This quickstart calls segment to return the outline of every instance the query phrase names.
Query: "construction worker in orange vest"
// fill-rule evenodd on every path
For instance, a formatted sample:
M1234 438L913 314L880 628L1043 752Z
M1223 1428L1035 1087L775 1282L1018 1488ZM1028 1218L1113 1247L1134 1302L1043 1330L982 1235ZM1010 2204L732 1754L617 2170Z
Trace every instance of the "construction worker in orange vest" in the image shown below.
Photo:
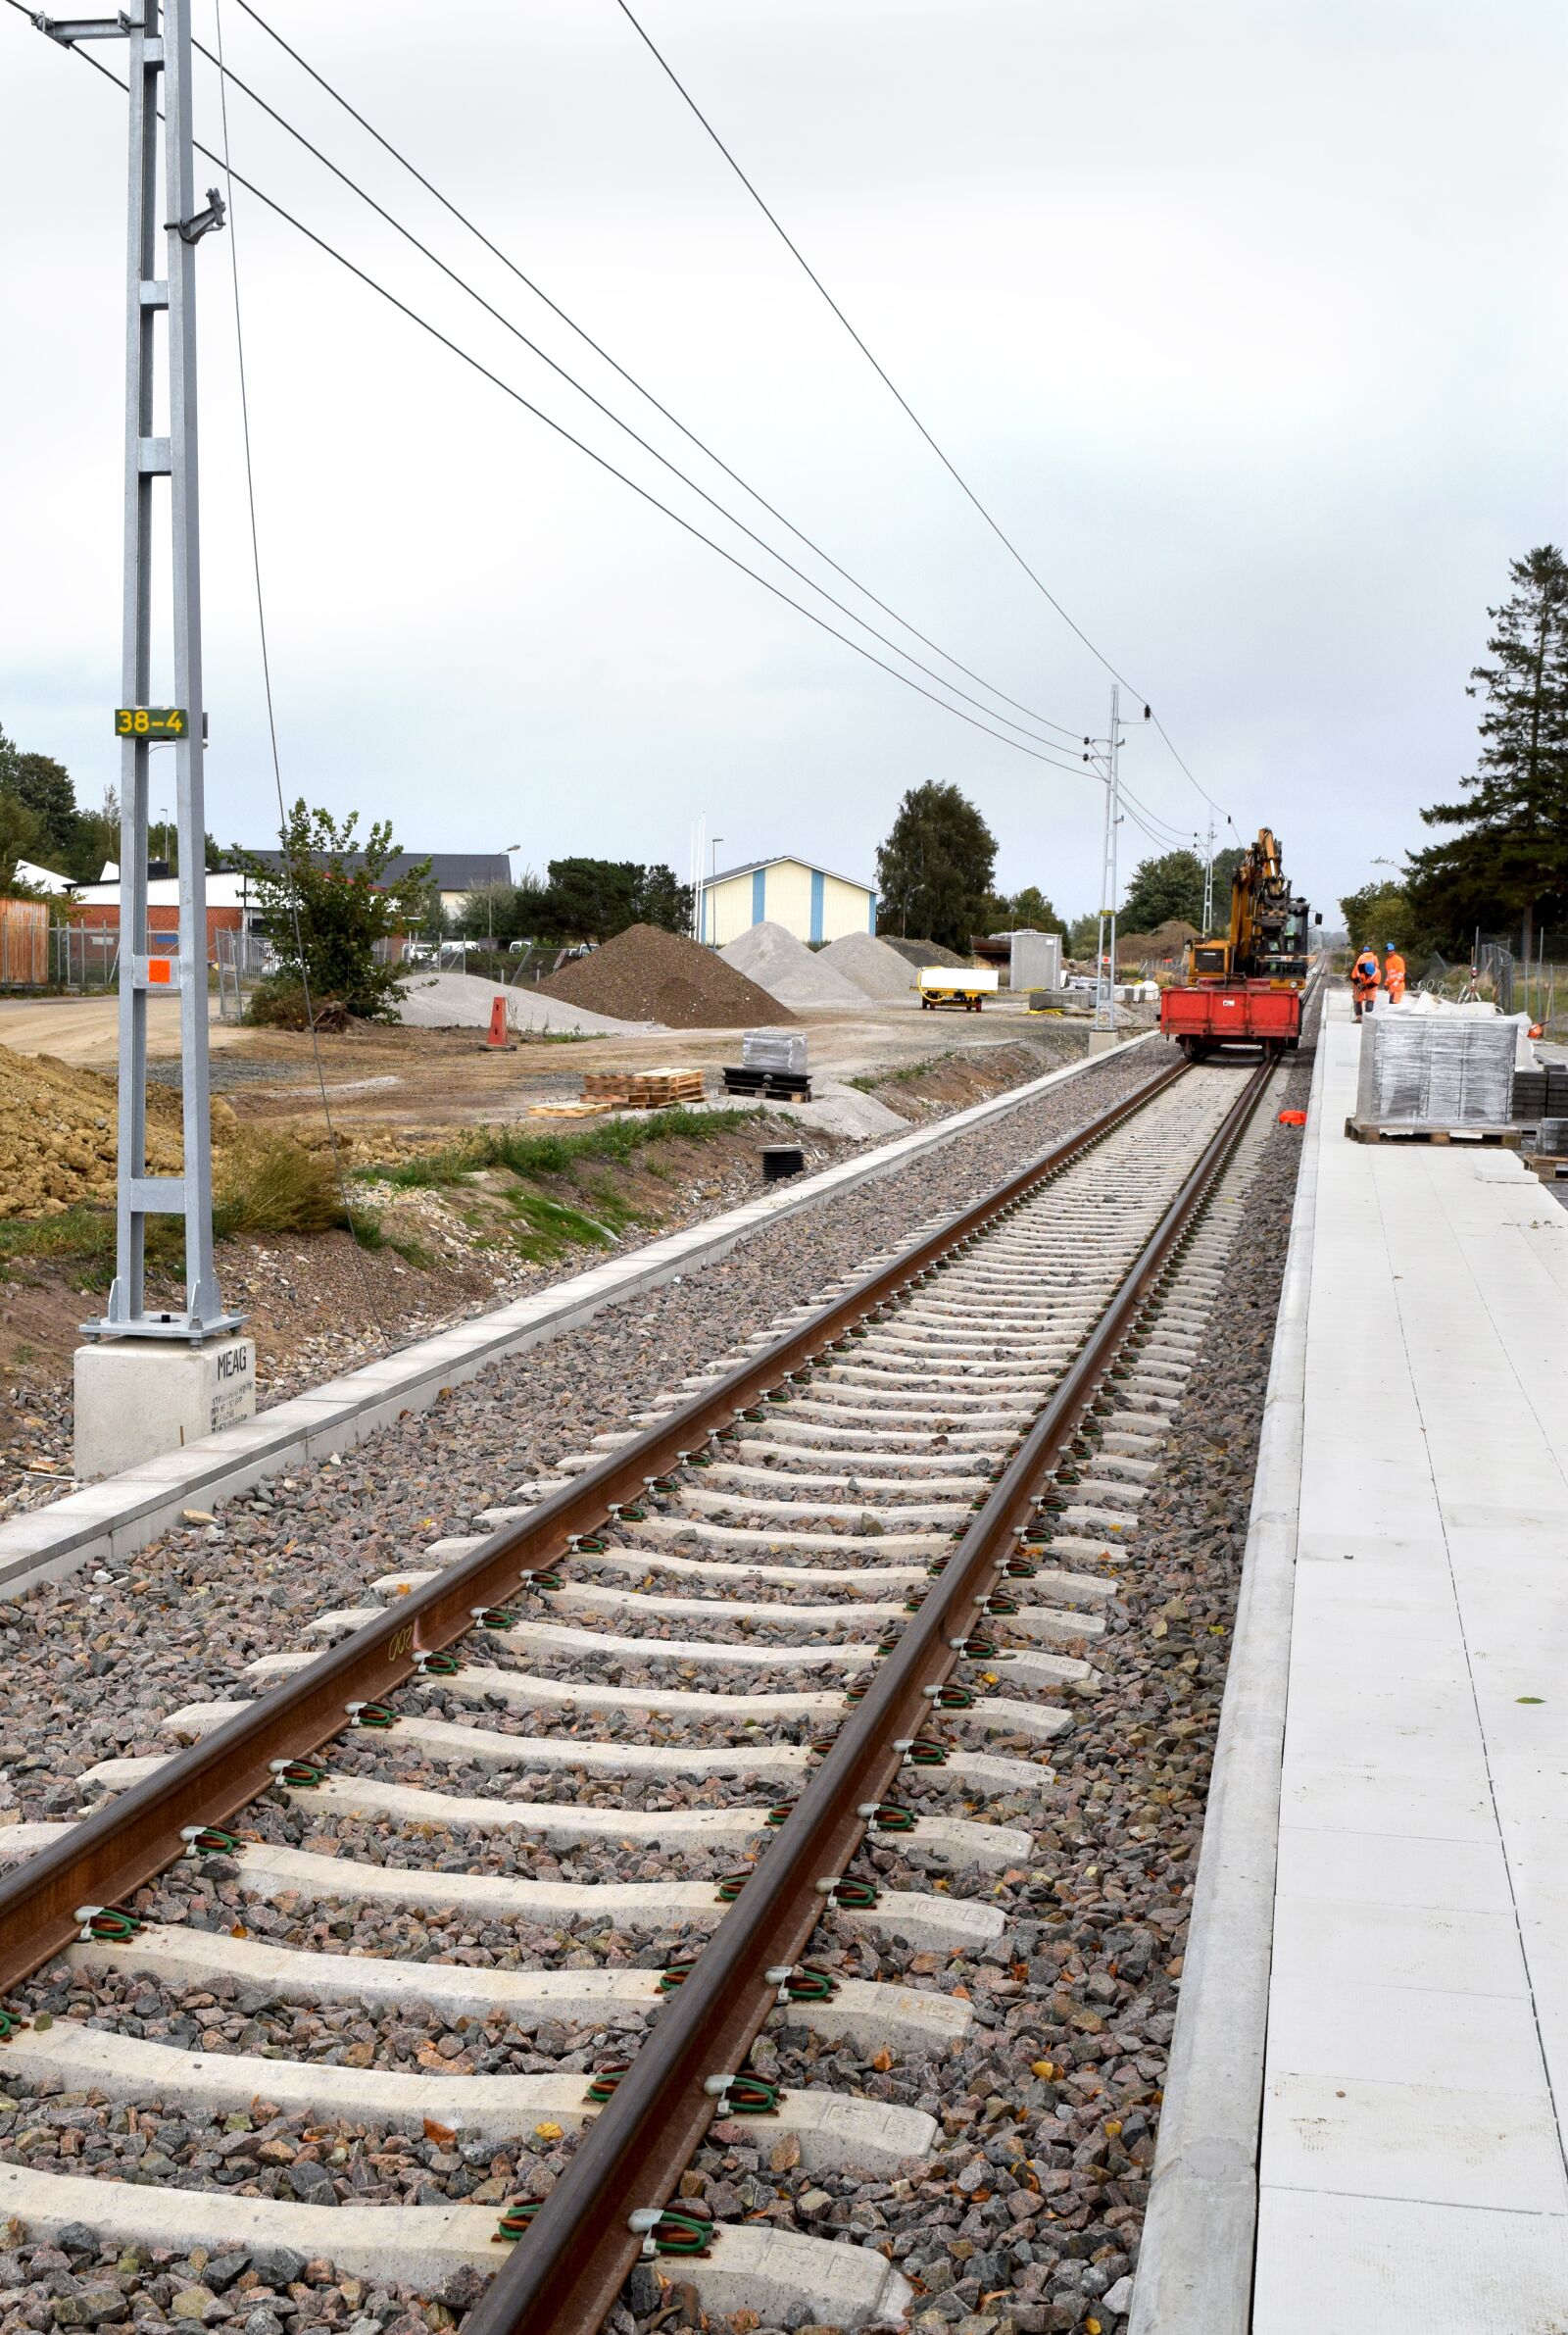
M1372 1011L1381 976L1377 957L1369 944L1364 944L1350 969L1354 1018L1359 1023L1364 1013Z
M1406 983L1406 969L1404 960L1395 944L1391 942L1386 945L1386 953L1384 969L1384 984L1391 1004L1402 1001Z

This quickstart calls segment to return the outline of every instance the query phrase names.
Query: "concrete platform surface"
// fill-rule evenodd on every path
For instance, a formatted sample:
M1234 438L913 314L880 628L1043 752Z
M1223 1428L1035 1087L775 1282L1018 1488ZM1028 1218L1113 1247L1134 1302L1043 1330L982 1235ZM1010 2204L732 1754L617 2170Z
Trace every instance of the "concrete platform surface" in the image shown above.
M1305 1141L1316 1150L1316 1222L1307 1316L1301 1468L1265 2070L1252 2335L1315 2335L1332 2326L1376 2325L1380 2335L1568 2330L1568 2201L1563 2121L1568 2096L1568 1219L1513 1156L1482 1148L1357 1145L1342 1134L1355 1092L1358 1034L1337 991L1323 1019L1324 1062Z

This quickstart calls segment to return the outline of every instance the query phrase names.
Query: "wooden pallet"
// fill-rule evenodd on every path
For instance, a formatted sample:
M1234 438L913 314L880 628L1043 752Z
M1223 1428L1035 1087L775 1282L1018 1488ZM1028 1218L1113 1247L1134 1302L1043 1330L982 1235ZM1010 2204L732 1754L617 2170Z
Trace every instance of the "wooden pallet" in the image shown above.
M1346 1137L1361 1143L1412 1143L1445 1146L1450 1145L1520 1149L1525 1135L1522 1127L1497 1125L1458 1126L1422 1122L1388 1124L1349 1118L1346 1118Z
M804 1074L759 1070L749 1068L725 1067L722 1073L726 1092L730 1094L760 1096L767 1100L801 1102L811 1101L810 1077Z
M553 1118L577 1119L592 1118L607 1115L615 1107L609 1101L595 1099L591 1100L569 1100L559 1102L537 1102L529 1105L529 1116Z
M1568 1179L1568 1158L1550 1154L1525 1153L1524 1164L1541 1181L1552 1181Z
M585 1099L599 1099L612 1106L634 1109L662 1109L704 1100L704 1080L702 1070L672 1068L639 1072L601 1071L584 1073L583 1092Z

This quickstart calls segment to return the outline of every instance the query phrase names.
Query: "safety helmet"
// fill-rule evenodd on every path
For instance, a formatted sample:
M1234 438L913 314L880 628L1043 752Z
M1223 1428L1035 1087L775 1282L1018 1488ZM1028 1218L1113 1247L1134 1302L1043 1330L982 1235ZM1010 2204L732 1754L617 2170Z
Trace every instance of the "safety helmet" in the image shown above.
M1396 953L1396 944L1392 941L1385 944L1387 953Z

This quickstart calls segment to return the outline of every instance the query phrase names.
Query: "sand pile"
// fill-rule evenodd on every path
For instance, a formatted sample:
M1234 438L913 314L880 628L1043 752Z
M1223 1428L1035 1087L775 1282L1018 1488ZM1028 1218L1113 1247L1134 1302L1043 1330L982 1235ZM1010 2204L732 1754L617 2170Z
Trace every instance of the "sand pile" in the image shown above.
M631 926L586 958L571 963L540 985L536 995L548 995L593 1012L630 1020L657 1021L670 1028L742 1027L790 1021L794 1017L775 998L704 947L661 928L640 924Z
M916 969L931 967L967 968L969 960L931 940L898 937L884 934L879 936L884 946L891 948Z
M718 953L721 961L768 992L771 997L793 1007L863 1006L865 993L831 965L831 949L816 955L784 926L767 920L757 923Z
M58 1214L77 1203L114 1201L116 1188L118 1086L114 1079L47 1056L24 1056L0 1046L0 1217L35 1219ZM177 1090L153 1083L147 1091L146 1162L149 1174L178 1174L182 1159L180 1097ZM216 1101L212 1108L215 1146L230 1140L236 1127L228 1105Z
M907 959L881 939L865 933L848 934L834 941L822 954L835 969L864 996L881 1001L907 1001L915 984L916 973Z

